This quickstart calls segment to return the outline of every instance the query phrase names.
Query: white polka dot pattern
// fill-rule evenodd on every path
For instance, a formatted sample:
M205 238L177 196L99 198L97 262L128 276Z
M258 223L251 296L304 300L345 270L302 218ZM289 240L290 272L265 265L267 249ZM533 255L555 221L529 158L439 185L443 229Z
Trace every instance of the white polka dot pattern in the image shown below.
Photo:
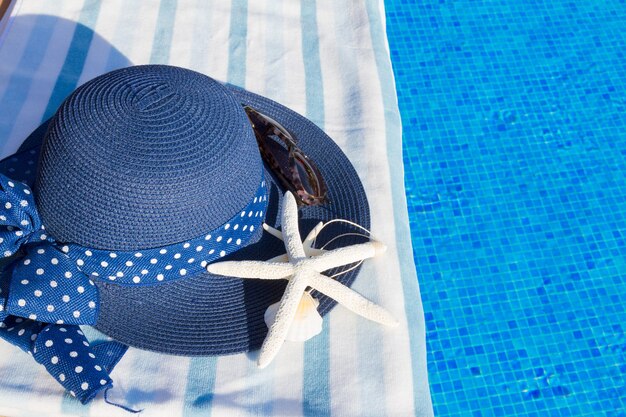
M26 252L25 256L13 264L9 295L5 308L10 314L22 317L27 317L31 314L35 314L38 321L47 323L84 324L94 325L97 320L99 298L97 288L91 280L77 268L75 264L63 253L48 243L28 245L24 248ZM50 260L57 259L56 263Z
M67 325L47 324L9 315L0 322L0 337L33 356L36 361L44 366L49 373L67 390L75 393L76 397L85 403L95 396L98 392L112 386L112 382L109 373L126 351L128 347L116 341L102 342L95 346L91 346L78 326L74 325Z
M112 381L108 374L103 358L96 355L83 333L77 326L56 325L52 324L46 326L39 334L32 349L35 360L45 366L48 371L66 390L75 394L81 401L85 402L92 398L95 394L104 388L112 386ZM100 381L104 381L103 385Z
M0 284L0 337L30 354L40 363L70 392L84 402L90 401L97 392L113 385L103 364L98 359L77 324L96 324L99 301L97 288L94 284L63 251L56 246L53 239L47 236L37 213L31 191L26 185L9 179L0 173L0 251L6 258L21 250L24 255L5 267L4 278L10 280ZM117 361L126 350L118 349L115 357L108 358ZM86 370L72 373L70 368Z
M33 343L37 338L39 333L46 324L18 317L5 315L0 323L0 336L12 344L27 352L33 351Z
M5 176L0 173L0 252L5 257L12 256L23 245L32 242L36 242L49 240L36 210L33 196L28 186L22 183L10 180Z
M100 250L69 243L62 250L73 260L82 272L97 279L111 281L124 285L152 285L188 276L192 276L204 270L206 265L245 246L263 222L267 206L267 189L265 181L262 181L253 199L249 204L219 228L206 232L200 236L170 246L130 252Z
M98 296L97 289L91 280L79 270L74 262L54 245L54 241L44 233L45 228L42 224L36 209L32 193L27 185L10 179L0 173L0 252L9 257L21 249L25 256L16 260L7 267L7 275L10 279L8 299L2 300L1 309L4 317L9 314L47 323L95 324L98 312ZM78 293L69 304L63 301L63 295ZM80 287L88 290L79 291Z

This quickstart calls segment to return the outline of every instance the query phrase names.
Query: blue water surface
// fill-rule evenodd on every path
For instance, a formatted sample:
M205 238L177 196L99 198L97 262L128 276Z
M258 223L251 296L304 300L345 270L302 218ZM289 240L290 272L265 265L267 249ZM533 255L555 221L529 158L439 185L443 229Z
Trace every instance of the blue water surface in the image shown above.
M387 27L403 123L405 175L414 253L425 310L430 385L436 416L626 416L626 74L626 1L554 1L386 0Z

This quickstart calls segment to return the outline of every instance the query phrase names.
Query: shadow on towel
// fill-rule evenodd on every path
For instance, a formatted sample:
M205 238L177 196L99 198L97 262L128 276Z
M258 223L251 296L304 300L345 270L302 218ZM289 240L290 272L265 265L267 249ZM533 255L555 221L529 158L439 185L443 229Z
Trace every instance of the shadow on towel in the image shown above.
M13 51L22 55L13 62L0 63L0 73L7 73L5 66L14 65L18 68L8 68L8 73L12 74L5 91L0 91L0 108L4 112L0 124L0 147L10 140L3 152L13 153L24 139L38 126L53 115L66 97L81 84L99 75L115 69L132 65L128 58L92 29L80 23L50 15L31 15L27 14L14 17L9 26L7 36L20 36L27 37L23 51Z

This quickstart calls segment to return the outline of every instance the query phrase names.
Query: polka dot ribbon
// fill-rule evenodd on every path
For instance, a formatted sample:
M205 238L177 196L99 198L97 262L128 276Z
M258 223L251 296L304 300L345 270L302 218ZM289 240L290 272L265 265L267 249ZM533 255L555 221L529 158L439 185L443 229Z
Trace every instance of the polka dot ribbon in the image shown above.
M70 258L81 271L95 279L110 281L122 286L133 286L156 285L190 276L194 276L205 271L208 264L224 257L245 246L260 229L267 209L267 187L263 177L255 194L248 204L220 226L190 239L166 246L135 251L118 251L89 248L73 243L62 245L59 249Z
M37 212L31 190L25 184L14 182L0 174L0 251L6 259L19 252L19 258L4 260L0 278L0 337L32 355L37 362L45 366L48 371L65 389L85 403L91 400L99 391L112 387L112 382L108 373L125 351L125 347L117 342L102 344L113 348L107 354L98 356L97 346L91 347L79 326L96 324L98 313L98 292L94 282L77 267L75 262L56 246L54 240L47 235Z

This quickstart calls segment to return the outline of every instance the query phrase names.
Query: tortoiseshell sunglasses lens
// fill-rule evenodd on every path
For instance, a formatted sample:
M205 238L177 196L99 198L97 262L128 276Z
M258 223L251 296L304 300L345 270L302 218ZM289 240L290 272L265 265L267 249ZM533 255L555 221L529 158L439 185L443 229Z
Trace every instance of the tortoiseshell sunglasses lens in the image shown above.
M298 203L302 205L319 205L328 203L326 184L316 164L297 146L296 139L280 124L268 116L261 113L249 106L243 106L253 128L262 157L285 188L296 195Z

